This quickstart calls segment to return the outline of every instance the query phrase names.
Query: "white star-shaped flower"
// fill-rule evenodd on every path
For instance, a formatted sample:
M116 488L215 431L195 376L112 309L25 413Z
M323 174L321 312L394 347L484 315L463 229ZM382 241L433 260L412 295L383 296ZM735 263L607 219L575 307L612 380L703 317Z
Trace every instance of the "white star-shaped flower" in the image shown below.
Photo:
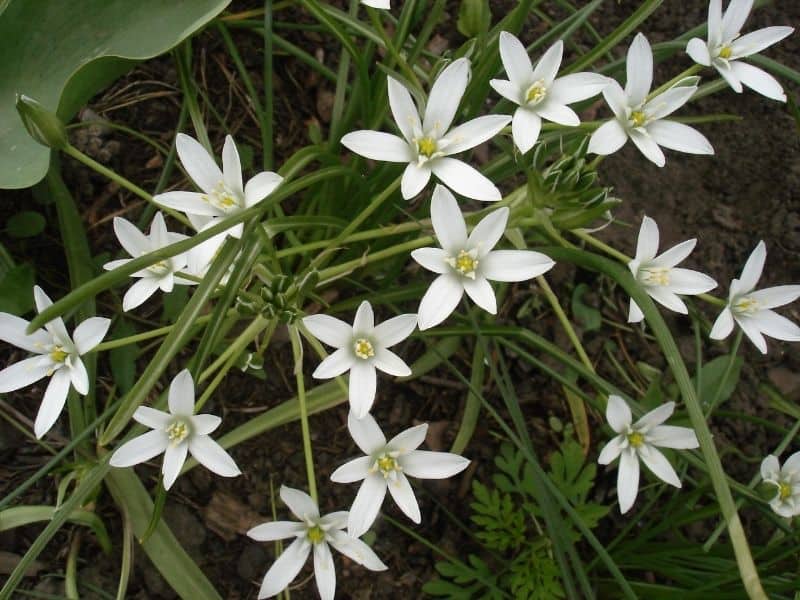
M513 34L503 31L499 38L500 55L509 80L493 79L489 83L497 92L518 106L513 117L512 132L515 144L524 153L531 149L538 139L543 119L567 126L576 126L580 124L579 116L566 105L587 99L600 93L610 80L602 75L586 72L572 74L556 79L563 55L563 41L559 40L546 51L534 68L523 44Z
M198 141L188 135L179 133L176 139L176 149L182 165L196 185L201 189L202 193L179 191L168 192L156 195L153 200L160 205L184 212L195 228L199 230L219 220L236 214L260 202L275 190L284 178L274 172L260 172L243 185L241 163L237 148L231 136L226 136L222 154L223 170L219 169L214 159ZM227 232L231 236L240 237L244 226L239 223Z
M353 152L370 159L408 164L401 180L401 193L406 200L420 193L429 181L432 173L446 185L465 197L487 201L501 200L501 193L492 182L471 166L450 156L476 146L492 138L510 122L511 116L493 115L479 117L450 129L470 76L469 59L461 58L448 65L439 75L432 86L422 121L408 90L392 77L388 77L388 91L391 110L402 137L382 132L362 130L349 133L342 138L341 143Z
M321 314L310 315L303 319L303 324L311 334L324 343L337 349L320 363L311 376L320 379L332 378L349 371L349 400L351 409L358 419L364 417L372 407L376 392L376 369L395 376L408 376L412 371L403 360L387 348L401 342L411 335L417 324L417 314L405 314L392 318L376 326L372 307L368 301L363 301L358 309L352 326L336 318Z
M649 43L643 34L638 33L627 52L627 81L625 90L613 79L604 89L603 94L615 117L601 125L591 136L588 152L604 155L613 154L631 139L644 156L660 167L664 166L665 158L660 146L682 152L697 154L715 154L711 144L701 133L688 125L665 119L669 115L689 101L697 90L697 85L684 85L680 83L648 100L653 74L653 57Z
M760 241L749 257L744 266L740 278L732 280L727 305L717 318L710 333L712 339L721 340L727 338L734 328L734 322L739 325L745 334L762 353L767 354L767 345L763 335L786 341L800 341L800 327L771 309L791 303L800 297L800 285L785 285L755 290L764 268L766 256L766 247L764 242Z
M773 455L767 456L763 461L760 468L761 476L764 482L770 483L776 486L776 494L769 504L776 514L786 518L790 518L800 515L800 452L794 452L785 462L782 468L777 457Z
M492 250L504 234L509 214L508 207L502 207L490 213L479 222L468 236L464 218L453 195L446 188L437 185L434 191L431 206L431 219L433 228L441 248L426 247L415 250L411 253L414 260L425 268L439 274L423 296L419 310L419 326L422 331L443 322L453 311L465 292L477 305L493 315L497 312L496 298L489 281L516 282L527 280L542 274L550 269L555 263L548 257L538 252L519 250Z
M159 288L166 293L171 292L175 284L184 285L193 285L193 282L174 275L187 266L187 254L183 253L161 261L131 275L139 280L130 287L123 299L123 310L128 311L140 306ZM134 225L120 216L114 219L114 231L123 249L134 258L144 255L185 239L188 236L168 231L162 213L157 212L151 224L150 235L146 236ZM133 259L120 259L108 262L103 267L107 270L116 269Z
M654 300L670 310L686 315L689 311L679 295L695 295L705 293L716 287L717 283L713 278L696 271L675 266L686 259L695 247L697 240L693 239L685 241L656 256L659 243L659 230L655 221L645 215L640 229L635 258L627 264L636 280ZM636 303L631 297L629 308L628 323L639 322L645 317Z
M105 336L110 324L109 318L91 317L80 323L73 332L74 339L68 334L63 320L59 317L47 323L44 328L27 335L26 330L30 323L22 318L6 313L0 313L0 339L37 355L11 365L0 371L0 393L5 393L25 387L44 377L51 377L35 420L34 431L37 438L43 437L52 427L61 413L71 385L80 395L86 395L89 390L88 374L80 357L95 348ZM34 286L33 290L36 307L39 314L53 303L40 287Z
M353 439L365 455L347 462L332 473L331 478L336 483L350 483L363 480L349 513L348 534L359 538L372 526L383 503L387 489L402 512L418 525L421 521L419 506L407 476L425 479L441 479L453 476L466 468L471 461L453 453L416 450L425 441L428 425L424 424L407 429L388 441L372 416L368 414L361 419L356 419L351 412L348 418L348 428Z
M786 96L780 83L773 77L761 69L739 60L755 54L780 41L792 33L795 28L784 26L768 27L740 36L740 31L752 8L753 0L732 0L723 16L721 0L711 0L709 4L707 43L698 38L693 38L687 43L686 51L695 62L704 66L713 66L727 82L734 91L741 93L744 85L769 98L785 102Z
M661 425L673 414L675 402L668 402L649 412L633 424L631 410L620 396L611 395L608 400L606 415L609 424L618 435L606 444L597 460L600 465L608 465L619 457L620 461L618 470L617 491L621 513L626 513L632 506L638 494L640 473L639 460L641 459L651 472L666 483L681 488L681 483L675 471L666 458L657 448L690 449L699 447L699 443L693 430L685 427Z
M147 461L164 452L162 468L164 490L169 490L177 478L189 453L201 464L213 472L224 477L239 476L241 472L230 455L216 442L209 435L219 427L222 418L208 414L194 414L195 404L195 392L193 379L188 370L184 369L171 381L168 397L169 413L144 406L137 407L133 419L153 430L132 439L118 448L111 457L110 464L115 467L128 467Z
M337 511L321 517L317 505L310 496L301 491L281 485L280 498L301 522L287 521L268 522L250 529L247 534L250 538L264 542L295 537L265 574L258 596L259 599L275 596L287 587L300 571L313 549L314 571L317 588L322 600L333 600L335 595L336 579L334 562L330 546L357 563L373 571L382 571L388 568L367 544L343 531L348 521L348 511Z

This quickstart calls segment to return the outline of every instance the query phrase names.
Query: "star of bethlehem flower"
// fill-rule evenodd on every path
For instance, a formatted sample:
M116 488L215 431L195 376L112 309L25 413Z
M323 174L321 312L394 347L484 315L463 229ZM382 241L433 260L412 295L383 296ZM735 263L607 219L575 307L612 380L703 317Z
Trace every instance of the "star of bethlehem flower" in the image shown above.
M313 550L314 571L317 589L322 600L334 600L336 581L335 568L330 546L355 562L373 571L382 571L388 568L367 544L343 531L348 521L348 511L340 511L321 516L317 505L310 496L301 491L281 485L280 498L300 521L279 521L264 523L249 530L247 534L250 538L265 542L295 537L265 574L258 597L262 599L277 595L295 579Z
M284 178L274 172L262 172L254 176L243 186L242 172L239 154L231 135L226 136L222 154L223 170L219 169L214 159L198 141L188 135L179 133L176 139L176 147L181 163L195 184L201 189L202 193L182 191L173 191L155 195L153 200L160 205L184 212L194 227L198 230L215 223L219 220L236 214L260 202L273 192ZM226 232L231 236L240 237L244 226L239 223Z
M650 471L663 481L680 489L681 483L675 471L666 458L657 448L690 449L699 447L699 443L693 430L685 427L662 425L672 414L675 406L675 402L668 402L649 412L632 425L632 414L626 402L619 396L611 395L608 400L606 415L609 424L618 435L608 442L602 450L598 459L599 464L608 465L619 457L620 461L618 470L617 491L621 513L625 513L632 507L638 493L640 473L639 460L643 461Z
M45 377L51 377L34 423L34 431L37 438L42 438L56 422L63 408L71 385L80 395L86 395L89 390L88 374L80 357L95 348L105 336L110 324L109 318L91 317L80 323L75 329L72 337L68 334L63 320L59 317L47 323L44 328L27 335L26 330L30 323L22 318L6 313L0 313L0 340L36 354L0 370L0 393L5 393L25 387ZM39 286L34 286L33 290L36 308L39 313L51 305L52 301Z
M783 517L790 518L800 515L800 452L794 452L785 462L782 468L777 457L773 455L769 455L762 461L760 469L763 481L774 485L776 489L774 498L770 501L770 505L774 512Z
M349 513L347 533L358 538L369 530L375 520L388 490L398 507L415 523L421 523L420 509L407 476L425 479L440 479L450 477L465 469L471 461L453 453L416 450L425 441L428 425L424 424L407 429L388 441L372 416L368 414L361 419L356 419L351 412L348 418L348 428L353 439L365 455L347 462L331 474L332 481L339 483L350 483L363 480Z
M382 9L390 9L390 0L360 0L361 4L375 8Z
M168 395L169 413L144 406L137 407L133 419L153 430L134 438L117 448L109 462L114 467L128 467L147 461L164 452L162 470L164 490L169 490L177 478L189 453L201 464L213 472L224 477L239 476L241 472L230 455L216 442L209 435L219 427L222 418L208 414L194 414L195 404L195 392L193 379L188 370L184 369L171 382Z
M490 213L479 222L468 236L465 221L454 197L446 188L437 185L434 191L431 206L431 222L441 248L426 247L415 250L411 253L414 260L425 268L439 275L427 290L420 303L418 320L421 331L443 322L454 310L465 292L480 307L494 315L497 311L496 298L489 281L516 282L527 280L542 274L550 269L555 263L548 257L538 252L518 250L492 250L504 234L509 214L508 207L502 207Z
M478 117L451 129L461 99L465 91L470 75L470 61L464 57L449 64L440 74L433 84L422 120L408 90L392 77L388 77L388 91L390 107L396 123L403 137L383 132L362 130L349 133L342 138L341 143L353 152L370 159L408 164L401 179L401 192L404 199L409 199L420 193L434 174L441 182L465 197L486 201L496 201L501 199L500 191L491 181L471 166L450 156L474 147L492 138L510 122L511 116L493 115Z
M563 42L559 40L546 51L534 68L523 44L513 34L503 31L499 38L500 55L509 80L493 79L489 83L497 92L518 106L513 116L512 133L514 142L523 154L531 149L538 139L543 119L567 126L576 126L580 124L579 116L566 105L587 99L600 93L609 82L609 78L595 73L584 72L567 75L556 79L563 55Z
M635 258L627 264L636 280L654 300L670 310L686 315L689 311L679 295L694 295L706 293L718 285L711 277L696 271L675 266L686 259L695 247L697 240L693 239L685 241L656 256L659 243L659 230L655 221L645 215L640 229ZM645 317L636 303L631 297L629 308L628 323L639 322Z
M664 166L665 158L660 146L682 152L697 154L714 154L714 150L706 137L692 127L665 118L689 101L697 90L697 86L679 83L654 97L648 99L653 77L653 57L649 43L643 34L638 33L627 52L627 82L624 91L618 82L612 80L603 90L604 97L615 116L597 129L591 136L588 151L601 155L608 155L617 152L630 138L644 156L660 167Z
M752 8L753 0L732 0L723 15L721 0L711 0L709 4L707 42L693 37L687 44L686 51L695 62L704 66L713 66L736 93L741 93L744 85L758 93L775 100L786 102L786 96L780 83L772 76L763 70L740 60L755 54L780 41L792 33L795 28L783 26L777 26L760 29L742 36L740 31Z
M800 327L771 309L791 303L800 297L800 285L782 285L759 290L755 289L763 271L766 257L766 247L764 242L760 241L749 257L744 266L740 278L731 280L728 303L716 320L710 333L711 339L720 340L727 338L733 330L735 322L762 353L767 354L767 345L764 336L786 341L800 341Z
M401 358L388 349L409 337L417 325L417 314L402 314L375 326L372 307L368 301L363 301L358 308L352 326L334 317L318 314L304 317L303 324L313 336L337 350L323 360L312 374L313 378L326 379L338 376L349 371L349 399L351 410L357 418L361 418L368 413L374 401L376 392L376 369L395 376L408 376L412 371Z
M171 292L175 284L184 285L192 285L196 283L174 275L187 266L187 254L183 253L161 261L131 275L139 280L130 287L123 298L123 310L128 311L140 306L159 288L166 293ZM157 212L151 224L150 235L146 236L133 224L121 217L116 217L113 222L115 234L124 250L130 255L135 258L163 248L186 238L188 236L168 231L162 213ZM107 270L112 270L128 263L131 259L121 259L108 262L102 267Z

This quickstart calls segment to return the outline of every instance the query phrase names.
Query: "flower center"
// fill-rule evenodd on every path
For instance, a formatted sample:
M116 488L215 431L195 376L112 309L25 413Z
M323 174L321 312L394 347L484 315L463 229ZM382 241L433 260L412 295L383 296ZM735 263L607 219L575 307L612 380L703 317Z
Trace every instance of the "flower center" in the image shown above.
M641 447L644 443L644 435L638 432L633 432L629 434L628 433L627 438L629 443L633 448L637 448Z
M213 206L225 212L230 212L241 207L236 194L227 187L223 181L219 181L213 189L211 193L201 195L202 199L208 202Z
M169 441L172 445L177 445L183 441L189 434L189 427L187 423L180 420L176 420L167 427L166 431Z
M780 481L778 485L778 496L781 501L788 499L792 494L792 489L789 483L784 481Z
M760 310L760 303L751 297L746 296L737 300L733 305L734 311L740 314L752 315Z
M356 356L360 358L365 360L375 355L374 348L370 341L364 338L358 338L354 344L354 351Z
M314 544L317 544L323 541L325 537L325 533L317 524L307 530L307 537L310 542Z
M648 268L645 268L640 271L640 281L646 285L661 286L668 286L670 283L670 269L662 267L652 267Z
M642 127L646 122L646 114L642 111L636 111L632 112L630 116L630 121L633 127Z
M148 269L149 270L157 275L162 276L169 272L169 267L166 260L161 260L152 265L149 266Z
M423 137L417 141L418 153L430 159L437 150L437 145L435 140L430 137Z
M70 354L64 350L62 346L54 346L50 353L50 357L54 362L59 363L63 363Z
M730 46L726 45L719 50L719 57L724 59L728 59L730 58L732 54L732 50Z
M397 461L395 456L388 452L385 452L377 458L376 465L377 469L383 474L384 478L389 478L395 472L402 471L402 468Z
M540 79L532 84L528 89L526 93L526 101L530 104L537 104L543 100L547 94L547 90L542 79Z
M460 274L471 279L475 279L475 272L480 262L476 259L477 251L474 249L469 251L461 249L456 257L450 257L446 259L447 263Z

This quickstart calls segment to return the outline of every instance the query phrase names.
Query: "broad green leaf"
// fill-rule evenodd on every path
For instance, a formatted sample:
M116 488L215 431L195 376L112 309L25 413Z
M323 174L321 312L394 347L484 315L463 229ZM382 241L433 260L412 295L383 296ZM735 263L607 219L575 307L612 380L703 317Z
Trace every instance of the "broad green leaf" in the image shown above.
M743 362L743 357L737 357L731 362L731 355L722 355L702 365L699 394L699 400L705 408L718 406L728 400L733 393L738 383ZM693 384L697 390L697 375L691 378Z
M38 522L51 521L58 509L52 506L42 505L28 505L9 508L0 512L0 532ZM111 544L104 522L94 513L84 509L74 509L66 519L71 522L89 527L94 531L97 540L104 552L110 552Z
M0 312L7 312L19 316L23 315L32 309L34 305L33 292L32 292L35 281L35 275L34 268L28 264L22 264L13 267L0 276Z
M125 394L132 388L136 377L136 359L139 352L139 348L138 344L129 344L111 349L109 355L110 364L113 377L120 393ZM112 332L110 339L118 339L133 335L137 333L135 328L127 319L120 319L117 323Z
M600 311L596 308L588 305L584 303L583 298L584 294L588 291L589 287L586 283L581 283L574 289L571 300L571 308L576 322L580 325L584 332L594 331L600 328L602 324L602 317Z
M46 220L40 213L33 211L22 211L15 214L9 218L6 224L6 231L11 237L22 238L34 237L43 231L46 224Z
M84 0L80 2L47 2L11 0L0 14L0 113L0 188L19 188L31 186L43 177L49 165L49 150L30 138L16 112L14 104L16 93L27 94L66 120L92 96L138 62L162 54L195 32L225 8L230 0L136 0Z
M457 28L461 34L468 38L486 34L491 24L491 14L488 0L462 0L459 11L457 23Z

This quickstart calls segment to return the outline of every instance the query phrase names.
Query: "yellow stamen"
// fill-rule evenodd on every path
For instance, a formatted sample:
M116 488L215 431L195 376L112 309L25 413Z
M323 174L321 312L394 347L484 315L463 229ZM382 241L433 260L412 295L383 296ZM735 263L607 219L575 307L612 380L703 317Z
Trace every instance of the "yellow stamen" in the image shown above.
M732 56L732 51L731 47L726 45L721 48L719 52L719 57L724 59L728 59Z
M312 544L317 544L323 541L325 537L324 531L317 525L315 525L307 530L307 537Z
M547 89L544 85L543 80L539 80L531 85L526 94L526 102L534 104L540 102L546 95Z
M64 350L61 346L55 346L50 353L50 358L55 362L59 363L64 362L69 355L69 353Z
M399 470L399 465L394 457L385 454L377 460L378 467L385 476L394 471Z
M642 269L640 273L642 283L649 285L668 286L670 283L670 269L661 267L652 267L648 268Z
M461 250L452 262L454 269L463 275L468 276L474 276L474 273L479 263L479 261L472 256L468 251Z
M418 153L428 158L429 158L435 153L437 149L437 145L435 140L429 137L425 137L417 141Z
M176 445L182 442L189 434L189 427L184 421L177 420L170 424L166 430L169 440L172 445Z
M792 494L792 489L789 483L784 481L780 481L778 485L779 489L778 494L779 500L783 501L789 498Z
M641 447L644 443L644 435L638 432L633 432L628 434L627 438L629 443L633 448L637 448Z
M745 314L753 314L760 309L760 305L758 301L750 297L744 297L736 301L733 306L735 312Z
M633 111L630 116L630 120L634 127L641 127L645 124L646 120L646 114L642 111Z
M360 338L355 341L354 347L354 351L357 357L363 359L367 359L375 355L374 348L370 341L364 338Z

